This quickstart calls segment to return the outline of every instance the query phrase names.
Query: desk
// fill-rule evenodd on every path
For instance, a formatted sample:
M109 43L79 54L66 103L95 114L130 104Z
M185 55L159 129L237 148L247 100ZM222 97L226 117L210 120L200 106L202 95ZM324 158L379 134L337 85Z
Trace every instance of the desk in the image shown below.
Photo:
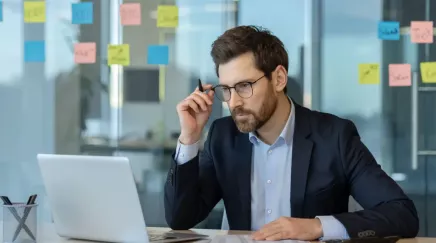
M91 241L70 240L59 237L55 232L54 224L44 224L42 225L38 225L38 242L49 243L76 243L93 242ZM222 235L236 235L241 234L246 235L251 233L247 231L231 231L221 230L199 229L193 229L189 232L195 232L201 234L208 235L212 237ZM406 239L398 241L398 243L436 243L436 238L416 238L412 239ZM148 227L147 230L151 233L161 233L171 231L171 229L167 228ZM205 240L203 241L195 241L201 243L205 243L210 241ZM0 239L2 239L2 231L0 227ZM0 226L2 226L1 223L0 221ZM177 231L180 232L185 232L183 231Z

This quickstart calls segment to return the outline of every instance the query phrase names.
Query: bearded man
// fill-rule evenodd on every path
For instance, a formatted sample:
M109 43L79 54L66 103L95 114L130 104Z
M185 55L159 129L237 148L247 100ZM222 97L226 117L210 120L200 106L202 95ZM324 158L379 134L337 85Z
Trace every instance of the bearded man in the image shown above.
M396 183L381 168L361 140L353 122L333 115L310 110L301 106L288 97L286 89L288 77L288 55L282 42L267 30L253 26L239 26L225 32L213 43L211 53L219 80L219 85L204 84L177 105L181 128L181 133L165 186L165 214L168 225L173 229L189 229L205 219L219 201L223 199L230 229L253 231L252 237L256 240L320 240L394 236L416 237L419 227L417 212L414 204ZM229 106L232 116L218 119L212 123L203 149L199 153L199 141L204 127L209 118L215 97ZM350 194L365 209L357 212L347 212Z

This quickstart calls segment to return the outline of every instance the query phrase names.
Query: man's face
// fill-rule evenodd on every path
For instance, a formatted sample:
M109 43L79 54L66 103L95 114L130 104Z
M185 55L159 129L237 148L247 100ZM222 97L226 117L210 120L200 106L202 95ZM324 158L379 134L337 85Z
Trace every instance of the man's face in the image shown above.
M233 118L239 130L244 133L253 132L263 126L270 118L276 109L277 103L277 94L273 86L273 82L264 77L264 73L256 68L254 61L254 57L252 53L246 53L236 58L225 64L219 65L219 76L220 84L225 86L232 87L241 82L254 82L258 80L256 83L251 85L252 89L252 95L248 98L243 98L237 93L235 89L231 89L231 95L230 99L227 103L230 109Z

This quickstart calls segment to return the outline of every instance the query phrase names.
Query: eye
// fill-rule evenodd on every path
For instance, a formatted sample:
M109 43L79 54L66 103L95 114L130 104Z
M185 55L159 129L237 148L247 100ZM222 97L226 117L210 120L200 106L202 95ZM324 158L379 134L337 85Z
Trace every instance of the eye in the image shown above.
M241 83L237 84L241 87L239 88L249 88L250 87L250 83L248 82L243 82L245 83Z

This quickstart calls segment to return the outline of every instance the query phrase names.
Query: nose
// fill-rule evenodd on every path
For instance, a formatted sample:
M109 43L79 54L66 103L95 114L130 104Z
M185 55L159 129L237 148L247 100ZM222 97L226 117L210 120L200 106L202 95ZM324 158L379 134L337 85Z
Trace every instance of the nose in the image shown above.
M232 90L231 94L230 99L228 102L229 107L232 109L235 107L241 106L243 102L242 103L242 98L238 95L236 91Z

